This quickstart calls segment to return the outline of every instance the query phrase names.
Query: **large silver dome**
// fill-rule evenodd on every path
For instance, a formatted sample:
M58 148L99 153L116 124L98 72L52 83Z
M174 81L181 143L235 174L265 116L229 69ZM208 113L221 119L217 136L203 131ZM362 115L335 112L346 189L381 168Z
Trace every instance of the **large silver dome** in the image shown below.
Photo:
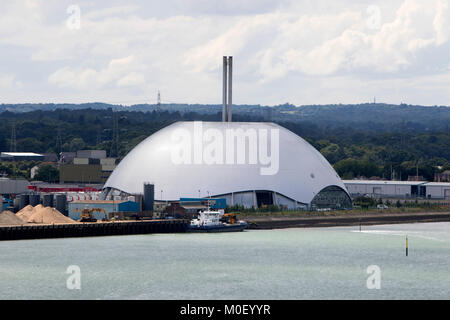
M323 207L350 207L351 202L343 182L325 158L307 142L292 132L274 123L230 122L196 122L177 122L158 131L137 145L119 164L104 185L104 191L116 190L129 194L143 194L143 183L149 182L155 185L155 200L177 200L182 197L226 197L228 205L240 204L249 207L261 204L258 194L266 193L272 195L272 204L284 205L290 208Z

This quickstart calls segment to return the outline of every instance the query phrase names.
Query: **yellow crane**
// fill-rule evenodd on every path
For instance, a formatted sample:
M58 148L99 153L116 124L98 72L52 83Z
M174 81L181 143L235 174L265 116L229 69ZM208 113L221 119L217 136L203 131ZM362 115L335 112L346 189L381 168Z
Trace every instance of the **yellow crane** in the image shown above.
M223 222L230 224L234 224L237 221L236 214L232 213L226 213L224 214L223 214L220 220Z
M79 212L81 211L80 219L77 221L82 222L96 222L97 220L93 215L94 212L103 212L104 214L104 220L106 220L107 216L107 215L104 209L100 208L90 208L86 207L83 209L76 209L73 211Z

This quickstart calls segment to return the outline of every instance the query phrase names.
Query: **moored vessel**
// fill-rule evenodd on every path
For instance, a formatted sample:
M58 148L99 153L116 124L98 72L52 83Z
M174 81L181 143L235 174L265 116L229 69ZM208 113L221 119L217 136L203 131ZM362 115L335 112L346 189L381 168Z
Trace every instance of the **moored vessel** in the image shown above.
M190 232L232 232L243 231L249 224L245 221L237 220L235 215L230 213L226 214L218 211L207 209L199 212L197 218L192 219L187 231Z

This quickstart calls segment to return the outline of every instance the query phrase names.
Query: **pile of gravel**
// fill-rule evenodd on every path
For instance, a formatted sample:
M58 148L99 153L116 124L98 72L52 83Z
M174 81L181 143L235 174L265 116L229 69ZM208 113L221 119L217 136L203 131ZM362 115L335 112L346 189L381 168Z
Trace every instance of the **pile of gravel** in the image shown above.
M20 218L16 216L13 212L9 211L2 211L4 212L0 213L0 225L22 225L26 223Z
M56 209L51 207L45 207L40 204L34 207L30 205L23 208L23 209L16 213L16 216L21 219L22 223L48 224L56 224L79 223L64 215Z
M31 215L27 221L28 223L53 224L67 224L67 223L71 224L76 222L70 218L64 215L56 209L51 207L43 207L38 205L34 209Z
M28 205L22 209L18 212L17 211L16 216L20 218L23 222L27 222L33 213L34 207L30 205ZM42 205L37 205L36 208L42 208Z

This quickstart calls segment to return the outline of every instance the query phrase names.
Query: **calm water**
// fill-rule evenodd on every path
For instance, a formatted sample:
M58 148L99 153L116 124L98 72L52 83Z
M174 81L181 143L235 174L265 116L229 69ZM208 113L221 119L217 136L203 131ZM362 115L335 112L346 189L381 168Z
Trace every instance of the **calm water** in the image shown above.
M214 234L172 234L18 241L0 242L0 299L450 299L450 223L429 223L364 227L360 233L358 227L303 229L293 229ZM66 286L67 277L66 270L70 265L78 265L81 271L81 290L69 290ZM378 265L381 271L381 289L367 289L366 282L369 275L366 268L371 265ZM405 256L405 234L409 237L409 257Z

